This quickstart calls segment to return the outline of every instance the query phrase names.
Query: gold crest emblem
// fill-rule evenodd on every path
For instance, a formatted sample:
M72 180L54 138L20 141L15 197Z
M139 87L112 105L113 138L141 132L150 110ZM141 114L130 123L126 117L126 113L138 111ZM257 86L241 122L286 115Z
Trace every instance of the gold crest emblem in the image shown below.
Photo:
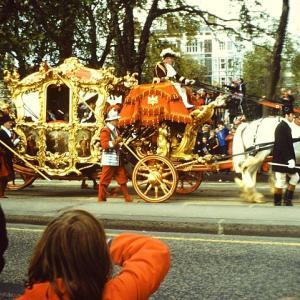
M156 96L150 95L152 96L148 96L148 104L151 105L149 104L153 105L158 103L158 96Z

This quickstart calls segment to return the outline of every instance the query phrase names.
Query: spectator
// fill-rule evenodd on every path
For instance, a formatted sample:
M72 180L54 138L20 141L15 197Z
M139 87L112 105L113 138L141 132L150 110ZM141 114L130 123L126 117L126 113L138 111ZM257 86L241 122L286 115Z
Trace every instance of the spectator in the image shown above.
M205 104L206 93L204 89L203 88L199 89L196 93L196 96L194 101L193 104L194 104L196 109L201 107L201 106Z
M5 147L1 144L0 145L0 198L7 198L7 196L5 196L5 191L8 180L8 178L10 170L7 162L6 151Z
M219 141L214 130L210 130L210 135L208 139L208 149L210 154L214 155L219 153Z
M203 136L206 137L208 140L210 133L210 126L208 124L204 124L202 127L202 138Z
M217 137L219 141L220 149L220 154L222 154L226 155L227 153L227 146L226 137L229 133L229 132L228 128L225 127L223 122L219 122L218 125Z
M291 90L285 89L287 88L282 88L281 90L280 103L284 105L289 105L293 106L294 104L295 99L291 93Z
M246 84L243 79L244 78L240 78L238 82L238 90L239 90L238 94L240 94L241 101L240 103L243 115L244 114L247 112L248 112L248 105L246 97Z
M198 153L200 156L204 156L210 154L209 150L209 146L207 137L205 136L203 136L202 139L200 146L200 151Z
M206 95L205 101L205 105L207 105L213 101L214 101L214 97L212 92L208 92Z
M0 274L3 269L5 264L4 256L4 252L5 252L8 246L8 239L6 227L6 222L4 213L0 204Z
M100 222L88 212L80 210L73 210L64 213L50 222L36 246L29 266L25 292L17 300L64 299L86 299L90 300L99 299L129 299L133 300L148 299L158 288L168 271L170 263L170 255L168 247L160 241L153 238L135 234L121 234L107 243L104 230ZM122 270L118 275L112 277L112 263L121 266Z
M16 137L13 131L12 132L12 128L14 124L14 120L8 115L4 115L0 120L1 127L0 132L0 139L2 143L0 145L0 149L2 160L5 160L7 172L7 175L3 176L1 182L1 192L3 198L4 196L4 191L7 185L8 181L12 181L16 178L15 177L13 166L13 154L5 145L12 149L19 143L20 139Z
M196 142L194 147L194 151L192 152L199 154L201 150L201 145L203 133L202 132L202 128L200 128L197 133Z
M230 123L232 123L234 118L238 115L242 113L241 100L242 102L242 95L239 89L239 85L237 80L232 80L231 85L227 85L226 87L230 90L231 94L231 98L227 105L229 111L230 117Z
M232 155L232 149L233 139L235 131L235 127L233 125L230 130L228 135L227 135L225 139L227 143L227 153L230 155Z

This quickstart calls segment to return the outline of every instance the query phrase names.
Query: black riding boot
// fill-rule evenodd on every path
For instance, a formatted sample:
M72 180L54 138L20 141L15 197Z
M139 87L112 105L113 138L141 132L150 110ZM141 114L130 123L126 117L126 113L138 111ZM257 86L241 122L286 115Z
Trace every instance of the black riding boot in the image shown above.
M282 194L275 193L274 196L274 205L277 206L281 206L282 196Z
M293 206L292 200L293 198L294 191L290 190L286 190L284 197L284 202L285 206Z

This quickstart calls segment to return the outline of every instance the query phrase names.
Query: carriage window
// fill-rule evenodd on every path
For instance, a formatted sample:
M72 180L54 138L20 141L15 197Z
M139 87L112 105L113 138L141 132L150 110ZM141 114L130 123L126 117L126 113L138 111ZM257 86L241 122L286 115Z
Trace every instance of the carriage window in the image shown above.
M62 121L69 122L69 101L70 103L69 94L69 88L65 85L59 85L61 86L53 85L49 85L47 89L47 93L46 116L46 120L47 122L54 121Z
M86 92L84 93L80 92L79 95L79 102L77 112L79 123L95 123L96 119L95 112L98 99L98 94L95 92Z
M17 112L18 117L22 119L26 122L37 122L40 117L40 108L39 93L37 92L32 92L28 93L24 93L17 96L15 103L16 104Z

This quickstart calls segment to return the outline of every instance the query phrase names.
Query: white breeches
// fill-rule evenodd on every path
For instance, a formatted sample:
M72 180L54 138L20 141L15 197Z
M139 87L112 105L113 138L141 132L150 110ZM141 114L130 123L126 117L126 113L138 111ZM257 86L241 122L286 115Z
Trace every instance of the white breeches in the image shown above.
M176 89L182 99L183 103L184 103L185 107L188 107L189 106L186 90L185 88L181 86L181 84L176 82L172 82L172 83Z
M294 186L298 183L299 179L299 175L297 172L293 174L287 173L285 173L275 172L275 187L281 189L286 187L286 176L290 177L289 178L289 184Z

